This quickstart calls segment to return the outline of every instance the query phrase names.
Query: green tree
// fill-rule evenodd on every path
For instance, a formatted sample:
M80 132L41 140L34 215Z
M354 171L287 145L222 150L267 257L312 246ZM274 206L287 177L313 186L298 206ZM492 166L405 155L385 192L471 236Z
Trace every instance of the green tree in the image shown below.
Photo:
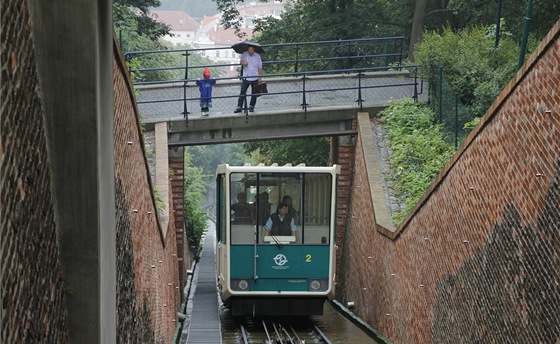
M393 1L375 0L328 1L308 0L302 0L287 4L281 21L271 19L257 20L255 31L260 33L259 41L263 43L280 43L304 41L315 41L348 39L399 35L403 35L408 32L408 28L414 6L414 1L408 0Z
M208 218L207 213L203 212L201 204L204 202L207 186L203 179L204 173L202 167L197 167L192 164L192 157L188 151L185 151L184 158L184 206L185 218L187 225L187 233L189 245L194 247L199 251L201 247L201 239L206 229Z
M246 156L243 151L243 147L241 143L235 143L231 144L226 144L199 146L192 146L186 148L191 158L192 165L201 168L203 181L206 186L207 193L212 193L214 189L214 179L217 166L221 164L227 164L235 166L243 166L245 162L249 162L249 157ZM206 198L210 204L213 198L212 195L206 194Z
M203 168L206 175L214 175L216 169L219 164L228 164L236 166L241 166L249 159L243 152L243 143L234 143L230 144L209 145L203 146L192 146L187 148L192 157L192 164Z
M477 0L454 0L450 2L449 7L455 14L459 22L458 27L463 28L477 25L488 26L496 23L497 9L497 5L496 1ZM541 40L557 21L560 13L560 3L556 0L533 0L533 7L530 28L530 32L537 40ZM520 42L524 24L524 20L527 13L527 1L509 0L502 0L501 17L504 18L508 26L508 31L512 33L515 41Z
M126 23L132 19L135 23L134 27L135 31L138 35L147 37L152 41L156 41L161 37L169 33L169 27L166 25L157 21L148 15L149 9L159 7L162 3L158 0L113 0L113 19L116 29L119 29L123 23Z
M498 48L494 48L494 38L492 28L479 26L455 32L448 28L441 33L431 32L424 34L423 42L416 49L416 61L421 67L421 71L433 87L437 87L435 83L436 72L441 68L445 80L449 83L472 118L483 115L486 110L513 76L516 71L519 51L518 43L510 37L504 36ZM531 46L536 47L536 41L532 40Z
M258 160L253 163L261 162L268 165L275 163L282 165L290 163L294 165L303 163L309 166L327 166L330 152L330 146L328 138L304 138L304 139L260 141L256 141L244 143L243 146L246 154L251 155Z

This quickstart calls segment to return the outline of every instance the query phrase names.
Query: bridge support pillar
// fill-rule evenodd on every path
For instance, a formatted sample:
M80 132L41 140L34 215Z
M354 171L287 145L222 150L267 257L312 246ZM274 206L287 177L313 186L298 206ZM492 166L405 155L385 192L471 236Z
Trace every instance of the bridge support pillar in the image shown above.
M39 83L41 89L47 137L47 148L50 161L55 216L64 288L68 291L65 299L68 315L70 343L116 343L117 311L116 284L116 238L114 156L113 67L112 12L111 2L82 0L49 2L36 0L27 2L30 10Z
M184 147L175 147L169 149L169 168L171 171L170 182L172 198L172 207L174 216L176 235L178 262L179 277L182 288L186 283L186 270L190 268L191 263L190 252L187 237L187 229L185 224L184 203Z
M352 188L352 177L354 168L355 152L355 136L335 136L331 138L331 145L330 160L331 164L336 164L341 166L341 173L338 182L337 211L337 236L336 241L339 248L337 252L336 262L337 268L337 272L340 265L346 231L346 222L348 214L351 186ZM356 120L354 119L352 123L352 130L356 129Z

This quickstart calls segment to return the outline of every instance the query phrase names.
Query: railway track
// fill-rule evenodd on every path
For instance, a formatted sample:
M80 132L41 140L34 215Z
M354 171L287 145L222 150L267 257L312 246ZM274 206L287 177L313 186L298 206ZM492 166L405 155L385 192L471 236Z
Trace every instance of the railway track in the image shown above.
M266 319L241 318L238 323L239 331L241 335L242 342L245 344L293 344L320 343L331 344L331 342L321 329L308 318L286 319L278 319L274 318Z

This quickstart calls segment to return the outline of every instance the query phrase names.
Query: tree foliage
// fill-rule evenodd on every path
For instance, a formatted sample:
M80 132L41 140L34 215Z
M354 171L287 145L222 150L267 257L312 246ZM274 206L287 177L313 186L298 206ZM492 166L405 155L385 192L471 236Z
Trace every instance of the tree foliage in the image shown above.
M414 7L414 1L408 0L393 1L375 0L332 0L328 1L312 0L302 0L288 3L280 21L270 18L255 21L256 25L255 32L260 33L259 42L264 43L282 43L304 41L311 41L334 40L403 35L408 32L408 27Z
M205 176L211 176L213 179L217 166L220 164L227 164L235 166L242 166L249 158L243 153L243 144L239 143L233 143L231 144L210 145L202 146L196 146L188 147L187 149L191 156L192 164L203 168Z
M208 215L202 211L202 204L204 200L207 188L207 185L204 181L204 175L202 167L193 166L192 157L188 151L185 151L184 158L184 207L185 217L187 224L187 235L190 247L194 246L198 252L201 248L201 239L206 229L208 219Z
M138 35L147 37L152 41L157 41L157 39L169 33L170 28L166 25L157 21L148 15L149 9L152 8L159 7L162 3L158 0L113 0L113 18L114 24L117 29L122 28L122 24L133 26L135 31ZM135 23L130 23L131 20Z
M256 163L262 162L268 165L275 163L282 165L290 163L294 165L303 163L309 166L327 166L330 152L330 145L327 138L304 138L304 139L261 141L256 141L244 143L243 146L246 154L251 155L257 159Z
M434 124L434 115L427 106L416 103L409 99L405 99L396 102L380 113L382 119L385 123L391 151L389 176L395 196L404 206L403 210L393 215L393 222L400 223L424 194L429 186L444 167L454 152L454 148L445 142L442 127Z
M113 0L113 26L123 52L143 50L157 50L164 49L163 44L159 42L159 38L169 33L169 27L164 24L157 22L152 18L147 15L149 7L154 7L159 5L159 1L155 0Z
M479 26L455 32L448 28L441 34L434 32L429 32L424 35L423 41L416 49L416 61L420 66L424 77L434 86L435 74L441 67L444 79L448 82L459 97L461 102L474 117L483 115L486 110L513 76L516 71L519 51L518 44L504 32L499 46L495 49L494 44L493 27L483 27ZM536 42L532 40L531 47L535 46Z
M151 17L147 16L147 11L153 6L159 5L159 1L151 0L136 1L128 0L117 0L113 4L114 29L123 52L142 51L152 51L190 49L193 47L182 45L175 46L171 43L160 39L164 35L169 33L169 27L161 23L155 22ZM161 69L166 67L175 68L186 64L184 51L182 52L169 52L157 54L137 55L127 59L127 64L132 72L133 81L182 80L185 76L185 69ZM212 61L198 53L190 53L189 54L189 66L212 66ZM203 69L191 68L188 72L187 78L194 79L201 77ZM223 73L223 69L216 67L209 67L215 78ZM139 72L141 68L153 70Z
M487 26L496 23L497 7L496 1L476 0L328 0L298 0L287 3L281 20L266 18L257 20L255 30L259 35L258 42L268 44L279 43L362 38L366 37L403 36L413 38L409 51L413 51L415 44L420 42L423 30L442 32L449 27L454 32L476 25ZM557 0L533 0L533 15L530 32L536 39L541 39L558 19L560 4ZM525 0L521 3L516 0L502 0L502 16L506 21L516 42L520 40L527 8ZM239 27L243 21L235 7L245 2L242 0L214 0L223 13L222 22L225 27ZM412 32L413 19L416 15L414 31Z
M457 23L454 29L460 29L473 26L487 26L496 23L497 13L497 2L484 0L453 0L449 2L449 7L455 15ZM560 10L560 2L557 0L533 0L531 24L530 25L530 32L537 40L541 40L544 36L552 27L559 18ZM508 29L512 34L515 41L520 42L527 12L527 1L509 0L502 0L501 12L501 16L508 25Z

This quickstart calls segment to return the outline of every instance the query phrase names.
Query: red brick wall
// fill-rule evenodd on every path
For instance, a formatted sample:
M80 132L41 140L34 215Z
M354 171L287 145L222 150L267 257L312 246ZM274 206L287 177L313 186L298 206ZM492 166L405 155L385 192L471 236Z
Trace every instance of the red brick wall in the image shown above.
M355 301L354 312L384 336L396 343L536 343L557 343L560 339L560 56L560 21L485 115L480 126L473 132L404 223L397 229L398 233L393 239L375 230L375 222L364 164L361 142L356 144L356 159L346 236L344 243L337 297L341 302Z
M182 290L177 272L178 260L173 211L170 211L169 226L165 239L158 221L154 197L144 146L141 128L133 92L122 55L118 49L115 40L114 71L115 137L115 171L117 219L117 298L118 342L142 343L157 342L170 343L177 325L176 314L180 306Z
M173 171L171 179L171 190L173 202L172 205L175 218L175 225L178 259L178 267L179 279L182 287L185 287L187 281L186 270L190 269L192 264L192 259L188 243L186 229L184 223L184 158L170 157L169 160L169 168Z
M1 10L1 85L2 113L0 119L0 160L1 190L0 201L1 245L1 266L2 313L0 342L5 343L68 343L67 311L65 305L66 292L72 292L63 286L60 263L58 258L57 229L54 217L53 198L44 120L44 113L38 80L35 56L33 52L33 40L27 2L23 0L2 1Z
M345 241L346 228L351 189L352 177L354 165L355 153L355 145L354 138L346 137L333 137L331 140L331 159L330 164L335 164L340 165L341 171L338 177L337 200L337 207L336 240L337 245L342 245ZM340 266L342 259L343 250L338 250L336 258L336 271L340 271ZM353 129L356 127L354 122Z

